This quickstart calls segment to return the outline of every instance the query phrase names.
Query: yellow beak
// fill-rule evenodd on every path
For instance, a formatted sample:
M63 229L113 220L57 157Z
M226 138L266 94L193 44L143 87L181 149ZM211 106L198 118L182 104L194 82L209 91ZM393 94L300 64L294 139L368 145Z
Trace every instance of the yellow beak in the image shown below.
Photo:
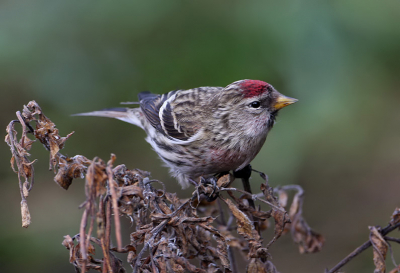
M294 103L298 101L297 99L288 97L281 94L280 94L276 100L275 104L273 106L275 110L278 110L289 105Z

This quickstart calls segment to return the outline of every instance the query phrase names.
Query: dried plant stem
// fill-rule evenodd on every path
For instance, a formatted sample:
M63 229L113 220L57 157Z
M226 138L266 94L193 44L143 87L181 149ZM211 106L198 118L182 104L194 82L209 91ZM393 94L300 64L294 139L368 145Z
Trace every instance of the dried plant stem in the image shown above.
M228 250L227 248L228 253L228 257L230 264L232 272L233 273L237 273L238 271L237 266L234 255L234 249L228 246ZM226 222L220 198L218 198L218 208L219 206L221 224L227 227L227 228L229 227Z
M266 200L261 198L256 195L250 193L246 191L235 188L221 188L220 191L236 191L244 194L249 196L253 199L255 199L269 205L270 206L277 210L282 211L280 212L285 212L285 210L281 208L280 208Z
M81 220L80 229L80 246L82 257L82 269L83 273L85 272L86 268L87 255L86 242L85 230L87 221L87 210L86 208L83 212ZM85 205L88 206L88 204Z
M105 208L105 219L102 219L103 221L105 220L105 230L103 236L101 236L101 244L104 258L103 273L110 272L112 272L112 270L109 252L110 246L111 224L111 203L108 201L104 202L102 198L100 202L100 207L104 210Z
M106 169L108 177L110 193L111 193L112 200L113 214L114 212L115 229L116 237L118 250L122 250L122 241L121 234L120 229L121 231L120 223L118 205L117 195L115 190L116 184L113 178L112 167L112 165L115 159L115 155L110 156L112 157L109 161Z
M384 238L385 240L390 241L396 242L400 244L400 239L392 237L386 236L384 236Z

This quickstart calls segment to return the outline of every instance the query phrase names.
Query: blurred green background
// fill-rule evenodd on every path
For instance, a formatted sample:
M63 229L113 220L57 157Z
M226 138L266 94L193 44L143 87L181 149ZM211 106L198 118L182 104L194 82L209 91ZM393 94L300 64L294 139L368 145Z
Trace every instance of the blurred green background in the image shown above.
M138 92L148 90L158 93L201 86L225 86L234 81L247 78L267 81L284 94L300 99L298 103L283 110L263 149L253 162L253 168L268 173L271 185L300 184L306 191L304 214L311 227L325 236L326 244L321 253L306 255L299 254L288 234L271 247L272 261L280 272L323 272L324 268L333 266L356 247L368 239L368 225L386 225L395 207L399 206L400 152L400 1L345 1L184 1L164 0L142 1L64 0L0 1L0 125L4 129L10 120L15 119L15 113L31 100L36 100L46 115L55 122L62 136L75 131L62 153L69 155L81 154L91 158L98 156L107 160L111 152L117 155L117 163L150 171L153 177L169 184L169 191L177 190L180 197L188 196L192 190L181 191L144 139L145 134L140 129L116 120L86 117L71 117L70 114L117 106L122 101L135 101ZM48 170L48 154L38 142L31 151L35 159L36 184L28 200L33 224L27 229L21 228L17 177L9 167L9 147L4 143L0 148L2 157L0 203L0 272L75 272L68 262L68 251L60 244L65 234L77 234L82 211L77 208L84 201L83 180L76 180L68 191L61 190L52 180L53 175ZM372 250L368 250L345 267L346 272L373 272ZM400 247L393 246L395 259L400 263ZM254 177L252 189L257 189L261 179ZM388 268L394 267L388 257Z

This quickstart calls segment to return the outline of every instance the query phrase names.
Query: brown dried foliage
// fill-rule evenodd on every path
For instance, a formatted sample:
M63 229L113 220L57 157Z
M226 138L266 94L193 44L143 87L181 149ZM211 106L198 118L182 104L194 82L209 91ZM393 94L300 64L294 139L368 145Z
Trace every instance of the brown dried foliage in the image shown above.
M377 228L377 227L372 226L368 228L371 230L370 237L370 241L372 245L373 249L373 258L375 266L375 268L374 273L382 273L386 272L386 266L385 261L388 248L388 244L387 243L379 232Z
M17 120L11 121L7 128L7 135L5 140L10 147L12 155L11 166L18 175L22 201L21 205L23 227L29 227L30 217L26 198L33 185L34 177L33 161L29 160L29 151L34 141L28 138L26 134L33 134L50 153L50 168L56 172L54 181L67 190L74 178L85 178L85 186L86 200L81 206L83 213L78 234L72 237L66 234L63 244L70 252L70 262L79 273L92 269L102 272L125 272L121 262L113 253L127 253L127 260L134 272L237 272L233 249L242 256L247 262L247 272L278 272L269 259L268 249L280 236L290 231L294 241L298 244L301 253L319 252L324 241L322 236L310 229L302 215L303 191L300 186L286 186L275 190L268 185L267 177L260 172L265 181L260 187L261 193L253 194L230 186L234 177L230 174L222 176L214 183L205 180L195 188L191 198L187 200L180 200L176 193L169 193L162 182L151 179L148 172L136 169L130 170L124 165L114 166L115 158L114 154L107 163L98 158L90 160L83 156L66 157L60 153L66 141L73 133L61 138L53 122L44 115L37 102L31 101L21 112L17 112ZM120 216L127 216L133 223L134 230L129 236L131 242L123 247L122 241L127 235L121 233ZM267 244L263 244L260 232L268 228L270 219L274 220L274 236ZM288 190L296 193L287 213ZM18 141L15 125L18 121L22 126L22 135ZM264 211L254 206L254 201L269 206L270 210ZM101 258L95 258L95 246L101 249ZM154 187L155 182L162 186L162 190ZM116 247L111 241L115 235ZM115 229L112 237L111 227Z

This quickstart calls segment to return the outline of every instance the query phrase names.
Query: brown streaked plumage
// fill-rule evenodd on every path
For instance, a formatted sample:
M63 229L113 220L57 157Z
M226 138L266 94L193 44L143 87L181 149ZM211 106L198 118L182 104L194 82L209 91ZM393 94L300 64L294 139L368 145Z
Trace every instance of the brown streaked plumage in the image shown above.
M161 95L144 92L139 94L139 108L116 108L80 114L77 115L110 117L115 118L137 125L146 131L147 135L146 139L157 153L170 169L172 175L177 178L182 187L188 187L190 179L197 181L200 176L205 176L221 172L241 169L250 163L259 152L266 139L268 132L272 128L278 111L282 108L298 100L284 96L278 92L268 83L256 80L239 80L225 87L202 87L186 90L177 90Z

